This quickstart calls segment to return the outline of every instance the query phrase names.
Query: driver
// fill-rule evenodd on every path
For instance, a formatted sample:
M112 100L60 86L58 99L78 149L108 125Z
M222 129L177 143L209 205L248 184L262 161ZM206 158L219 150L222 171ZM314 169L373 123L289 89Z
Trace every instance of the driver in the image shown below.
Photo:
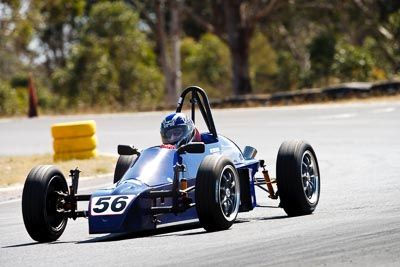
M186 114L182 113L173 113L165 117L161 124L160 132L163 145L160 147L168 148L172 148L172 149L180 147L180 146L188 143L194 139L195 135L195 127L193 122Z

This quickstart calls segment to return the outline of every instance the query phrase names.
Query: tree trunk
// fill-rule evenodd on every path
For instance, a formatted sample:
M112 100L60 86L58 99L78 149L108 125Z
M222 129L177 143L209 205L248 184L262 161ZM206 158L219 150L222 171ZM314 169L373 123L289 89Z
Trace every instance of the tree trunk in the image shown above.
M181 87L180 52L180 10L179 5L181 4L174 0L170 1L171 20L169 26L170 30L170 34L167 34L166 30L165 15L165 0L160 0L156 2L156 17L157 15L156 32L158 45L160 49L161 64L163 73L165 78L164 91L164 98L168 107L176 104L178 96L178 91ZM172 46L172 54L169 53L169 44L168 40L171 40Z
M249 43L254 29L248 25L243 25L245 24L241 17L241 9L240 7L241 1L235 0L230 0L228 1L224 1L224 7L226 15L226 25L228 36L228 40L231 56L233 79L232 83L233 87L232 89L234 95L242 95L251 93L252 90L249 73Z
M181 67L180 44L180 37L181 28L180 19L181 9L182 11L181 5L182 5L180 0L172 0L170 8L171 8L170 35L172 44L171 67L171 90L169 98L174 105L177 102L178 92L181 88Z

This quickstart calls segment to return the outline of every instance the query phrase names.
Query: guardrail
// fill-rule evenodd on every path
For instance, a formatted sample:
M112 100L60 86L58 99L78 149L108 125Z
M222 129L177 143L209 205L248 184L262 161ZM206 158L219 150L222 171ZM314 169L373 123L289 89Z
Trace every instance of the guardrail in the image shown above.
M388 81L379 83L357 82L347 83L325 88L308 89L259 95L246 95L221 99L214 99L210 101L213 107L240 106L263 105L291 104L329 101L352 98L364 98L376 96L395 95L400 93L400 81Z

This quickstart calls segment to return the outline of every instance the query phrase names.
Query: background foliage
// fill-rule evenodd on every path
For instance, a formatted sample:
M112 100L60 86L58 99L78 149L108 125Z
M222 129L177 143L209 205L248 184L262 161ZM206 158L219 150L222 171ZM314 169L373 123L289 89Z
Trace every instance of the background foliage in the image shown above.
M19 115L26 114L28 107L27 84L29 72L33 74L41 113L64 113L88 111L108 112L157 109L164 104L166 75L168 64L162 64L161 53L174 52L172 42L160 42L166 38L180 38L179 42L173 41L180 46L180 73L174 73L181 78L182 87L198 85L206 89L210 97L221 98L243 93L263 94L304 88L319 87L351 81L376 81L398 78L400 70L400 2L395 0L292 0L242 0L231 2L224 0L193 1L169 0L141 1L70 0L3 0L0 4L0 116ZM172 35L173 23L172 14L179 14L180 31ZM248 62L249 70L234 68L237 61ZM247 87L243 91L233 88L239 84ZM244 36L245 40L232 38L236 35ZM245 80L237 79L236 75L244 75ZM246 84L246 74L251 84Z

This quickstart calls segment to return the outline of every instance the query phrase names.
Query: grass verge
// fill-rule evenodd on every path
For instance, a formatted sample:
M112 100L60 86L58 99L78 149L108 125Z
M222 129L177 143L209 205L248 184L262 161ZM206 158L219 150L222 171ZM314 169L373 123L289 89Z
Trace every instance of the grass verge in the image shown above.
M99 157L85 160L77 160L61 161L53 162L53 154L42 154L44 155L24 156L4 156L0 157L0 187L6 187L15 184L23 184L28 174L33 167L39 165L54 165L60 168L65 176L69 176L69 170L74 169L77 167L82 171L81 176L85 177L110 173L114 172L115 165L117 161L117 157L100 155Z

